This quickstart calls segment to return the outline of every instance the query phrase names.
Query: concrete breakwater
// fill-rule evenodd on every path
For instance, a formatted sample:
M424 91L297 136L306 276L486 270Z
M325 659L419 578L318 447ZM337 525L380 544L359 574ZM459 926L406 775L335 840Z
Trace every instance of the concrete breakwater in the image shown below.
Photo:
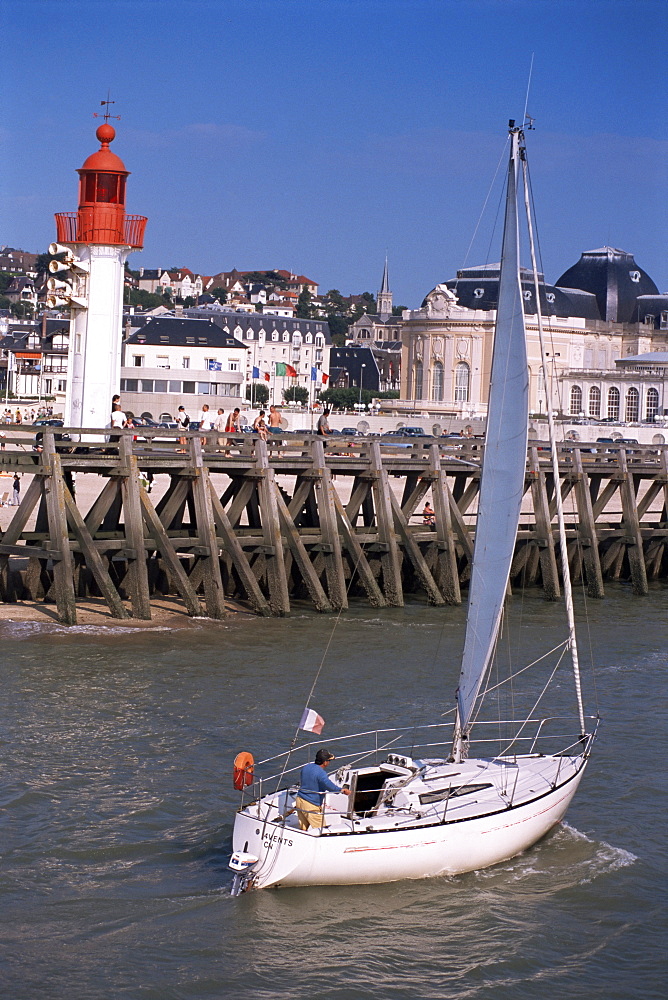
M405 594L420 595L435 605L460 604L470 571L484 442L479 440L319 437L300 432L263 440L249 433L232 438L190 433L180 442L160 427L110 433L45 427L7 431L0 462L6 488L0 499L9 500L14 472L26 483L19 506L2 512L5 528L0 539L0 598L8 604L25 600L53 602L62 623L76 623L78 602L102 596L113 617L150 619L154 599L175 594L191 615L223 618L226 597L241 601L258 614L287 615L296 601L306 601L322 613L345 608L352 597L378 607L403 605ZM636 595L648 592L648 582L668 575L668 445L606 444L567 443L559 448L571 578L584 581L591 597L604 597L604 580L629 580ZM560 595L554 487L546 444L532 440L528 448L525 499L511 575L511 586L540 586L549 600ZM424 523L423 508L426 499L434 506L433 523Z

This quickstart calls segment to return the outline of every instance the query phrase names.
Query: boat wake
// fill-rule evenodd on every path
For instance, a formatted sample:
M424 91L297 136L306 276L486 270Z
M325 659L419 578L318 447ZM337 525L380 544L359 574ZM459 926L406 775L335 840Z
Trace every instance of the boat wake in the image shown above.
M487 883L500 879L517 883L531 879L531 892L553 892L592 882L597 878L633 864L638 860L637 856L622 848L615 847L603 841L594 840L564 821L555 830L551 835L526 853L492 869L481 870L476 873L476 878Z

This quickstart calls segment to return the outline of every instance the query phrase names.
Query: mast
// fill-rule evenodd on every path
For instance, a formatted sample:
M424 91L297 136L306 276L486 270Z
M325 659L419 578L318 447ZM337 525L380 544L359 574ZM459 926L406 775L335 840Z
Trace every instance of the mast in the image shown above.
M473 708L495 648L515 545L525 481L528 431L528 369L523 305L519 269L519 236L517 198L522 131L512 119L509 123L511 147L508 171L504 230L499 278L499 288L488 405L487 429L480 489L475 543L468 603L466 632L457 698L457 718L453 751L456 761L464 755Z
M573 603L572 586L568 561L566 534L554 416L550 388L547 377L547 358L546 354L542 312L540 301L538 272L529 195L528 168L524 149L522 149L522 164L525 207L528 229L533 277L541 358L546 387L547 411L551 460L555 490L555 497L565 604L569 637L568 642L571 656L581 732L585 734L585 725L578 652Z

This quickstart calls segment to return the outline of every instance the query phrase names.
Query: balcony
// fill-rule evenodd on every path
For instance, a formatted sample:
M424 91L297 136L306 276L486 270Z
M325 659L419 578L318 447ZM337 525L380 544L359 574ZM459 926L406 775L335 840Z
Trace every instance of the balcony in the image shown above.
M142 216L123 215L123 239L119 241L118 211L96 207L95 214L95 228L91 230L89 213L56 213L57 242L65 244L88 243L106 245L128 246L137 249L142 249L147 218Z

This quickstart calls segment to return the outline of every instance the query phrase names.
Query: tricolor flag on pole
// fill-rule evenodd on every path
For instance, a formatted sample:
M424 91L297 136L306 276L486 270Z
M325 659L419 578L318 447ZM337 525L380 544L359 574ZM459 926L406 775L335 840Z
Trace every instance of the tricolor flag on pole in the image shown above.
M312 709L305 708L299 726L300 729L318 734L321 734L325 721L321 716Z
M311 381L324 385L328 382L329 376L316 367L312 365L311 372Z

